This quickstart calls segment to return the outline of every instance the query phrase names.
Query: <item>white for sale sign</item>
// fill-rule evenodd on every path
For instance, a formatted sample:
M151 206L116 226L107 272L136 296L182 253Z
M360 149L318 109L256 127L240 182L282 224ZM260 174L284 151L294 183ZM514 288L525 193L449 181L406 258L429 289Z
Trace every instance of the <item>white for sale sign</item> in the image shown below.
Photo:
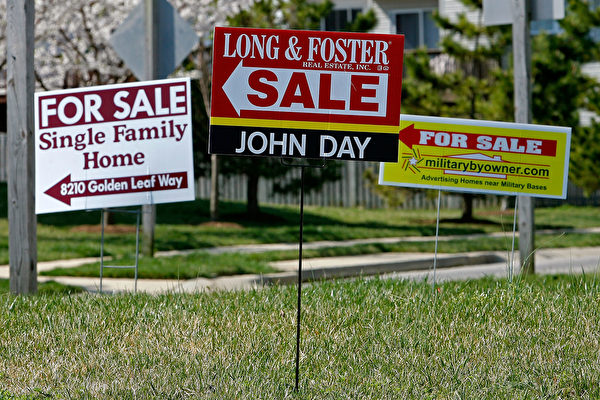
M92 87L35 93L35 106L36 214L44 213L194 200L191 106L190 79L184 78Z

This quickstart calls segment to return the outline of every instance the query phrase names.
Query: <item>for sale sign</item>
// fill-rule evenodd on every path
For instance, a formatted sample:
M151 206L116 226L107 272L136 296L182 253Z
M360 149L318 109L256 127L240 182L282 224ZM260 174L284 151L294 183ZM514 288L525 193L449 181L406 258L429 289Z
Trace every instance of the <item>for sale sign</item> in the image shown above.
M397 159L403 48L403 35L392 35L217 27L214 36L212 96L209 152L215 154L338 159L376 161L393 161Z
M42 213L194 200L190 80L186 79L164 80L53 91L36 93L35 100L36 213Z
M442 189L481 193L523 195L552 198L566 198L571 128L498 122L402 115L399 136L400 150L397 163L381 163L379 183L385 185Z

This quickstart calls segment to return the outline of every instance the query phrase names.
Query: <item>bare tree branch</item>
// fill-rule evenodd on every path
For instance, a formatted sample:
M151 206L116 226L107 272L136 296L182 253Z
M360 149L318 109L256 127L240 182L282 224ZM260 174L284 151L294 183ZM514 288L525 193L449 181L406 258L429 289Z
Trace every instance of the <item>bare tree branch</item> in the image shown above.
M83 6L79 8L79 9L82 19L85 34L88 39L91 50L92 48L96 59L98 56L98 46L97 46L91 30L89 26L87 18L86 13ZM89 6L91 7L94 3L91 3Z
M61 28L59 28L58 31L64 39L66 42L71 48L73 50L77 53L82 60L85 60L85 56L79 49L76 43L69 38L66 32ZM71 61L75 62L75 59Z
M47 91L48 90L49 90L47 86L44 84L43 80L35 68L34 69L34 73L36 81L38 82L41 88Z

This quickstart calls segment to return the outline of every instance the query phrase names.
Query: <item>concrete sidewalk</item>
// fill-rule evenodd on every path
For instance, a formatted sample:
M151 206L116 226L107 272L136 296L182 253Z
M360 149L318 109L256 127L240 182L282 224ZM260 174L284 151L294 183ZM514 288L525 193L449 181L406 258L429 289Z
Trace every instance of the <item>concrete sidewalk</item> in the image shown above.
M551 274L590 274L600 276L600 247L580 247L582 248L542 249L537 251L535 257L535 264L536 274L544 275ZM508 261L504 261L442 269L436 270L436 282L478 279L486 277L506 278L508 274ZM414 280L418 281L426 279L431 283L433 279L433 273L430 269L426 271L414 271L393 273L384 275L385 278ZM515 253L516 265L513 276L517 277L520 271L519 266L519 254Z
M433 266L433 255L425 253L381 253L368 255L303 259L303 281L371 275L402 271L427 270ZM297 281L298 259L271 263L273 267L281 272L259 275L248 274L244 275L218 277L213 279L201 278L189 280L169 280L137 279L137 290L150 293L156 293L173 291L178 292L192 292L204 290L235 290L275 284L290 284ZM443 268L502 261L501 257L493 252L479 252L475 253L439 254L437 264L439 268ZM39 282L54 281L64 284L82 287L91 292L99 292L100 278L72 277L58 277L38 276ZM134 279L103 278L103 292L134 291ZM57 267L72 267L98 260L93 258L75 260L44 262L38 263L38 271L50 270ZM8 278L8 266L0 266L0 278Z
M433 279L433 253L381 253L367 255L303 259L303 281L374 275L385 275L393 278L414 279ZM298 259L276 262L271 265L280 272L261 275L245 275L221 277L213 279L200 278L189 280L160 280L138 279L137 290L150 293L170 292L192 292L206 290L235 290L274 284L290 284L297 281ZM474 279L488 275L502 277L508 275L509 253L505 252L477 252L453 254L438 254L436 276L441 281L451 279ZM569 249L541 249L536 254L536 272L543 273L596 272L600 265L600 247ZM184 251L160 252L156 256L166 256L196 252L206 252L214 254L231 253L253 253L277 250L298 250L298 243L282 243L278 244L253 244ZM327 241L304 243L303 249L352 246L359 244L412 242L417 241L434 241L436 237L409 237L377 238L352 240L343 242ZM52 277L38 276L40 282L52 280L65 284L83 287L89 291L98 292L100 282L99 278L61 277ZM39 272L60 267L73 267L98 261L98 257L37 263ZM104 278L103 290L107 292L134 291L134 279ZM511 237L509 233L501 233L447 236L438 237L440 241L460 239L465 240L484 237ZM600 233L600 228L552 231L538 231L538 233ZM2 265L0 269L0 278L9 278L9 265ZM519 259L518 251L514 256L517 263Z
M433 279L433 255L420 253L385 253L373 255L306 259L303 262L303 282L324 279L379 275L389 278L414 280ZM256 288L274 284L291 284L297 281L298 259L274 263L272 264L283 272L261 275L241 275L209 279L201 278L189 280L157 280L139 279L137 291L149 293L180 292L189 293L210 290L232 290ZM436 281L475 279L487 276L504 277L508 275L508 254L504 252L477 252L456 254L438 254ZM541 249L536 254L536 272L542 274L565 273L598 273L600 266L600 247L588 247L569 249ZM69 285L80 286L91 292L97 292L99 288L99 278L53 277L40 277L39 282L52 280ZM103 290L110 293L119 292L130 292L134 290L134 279L124 279L104 278L103 283ZM0 276L5 274L0 267ZM518 254L514 254L518 264ZM515 274L519 272L517 266Z

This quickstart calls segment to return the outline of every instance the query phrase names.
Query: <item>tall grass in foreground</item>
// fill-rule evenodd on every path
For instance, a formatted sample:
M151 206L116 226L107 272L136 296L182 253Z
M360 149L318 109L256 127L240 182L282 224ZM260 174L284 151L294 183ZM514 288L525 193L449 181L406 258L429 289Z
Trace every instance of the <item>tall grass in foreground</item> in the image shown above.
M293 393L295 338L296 290L292 287L276 287L253 291L206 293L195 295L173 294L158 296L134 295L103 296L93 295L16 297L0 295L0 398L9 394L56 398L155 399L180 398L222 399L455 399L600 398L600 281L594 277L535 277L511 286L504 281L485 280L443 284L434 296L429 284L376 279L319 283L307 286L303 292L302 358L300 393Z

